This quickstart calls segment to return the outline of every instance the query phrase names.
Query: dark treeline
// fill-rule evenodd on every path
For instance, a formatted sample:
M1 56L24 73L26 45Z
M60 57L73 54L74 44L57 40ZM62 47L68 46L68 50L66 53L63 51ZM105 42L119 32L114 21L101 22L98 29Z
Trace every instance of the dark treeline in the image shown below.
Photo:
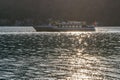
M120 5L120 0L0 0L0 19L9 19L11 21L10 23L14 22L16 20L33 19L33 22L45 22L49 19L51 18L55 19L72 20L78 20L83 21L92 22L96 21L100 23L98 24L105 25L120 25L120 9L119 11Z

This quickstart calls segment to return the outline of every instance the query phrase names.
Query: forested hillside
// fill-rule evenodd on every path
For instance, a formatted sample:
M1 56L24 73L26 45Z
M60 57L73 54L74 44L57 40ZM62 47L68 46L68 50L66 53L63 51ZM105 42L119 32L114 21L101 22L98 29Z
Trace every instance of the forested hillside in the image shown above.
M73 20L82 20L90 22L97 21L102 24L105 25L120 25L120 1L118 0L0 0L0 19L23 19L27 18L41 20L46 20L50 18L60 19Z

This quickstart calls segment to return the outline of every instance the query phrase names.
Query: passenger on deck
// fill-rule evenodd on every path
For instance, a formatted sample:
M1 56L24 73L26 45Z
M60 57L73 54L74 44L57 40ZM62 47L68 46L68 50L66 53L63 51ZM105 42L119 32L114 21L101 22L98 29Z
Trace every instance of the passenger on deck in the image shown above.
M88 26L86 25L82 25L83 28L86 28Z

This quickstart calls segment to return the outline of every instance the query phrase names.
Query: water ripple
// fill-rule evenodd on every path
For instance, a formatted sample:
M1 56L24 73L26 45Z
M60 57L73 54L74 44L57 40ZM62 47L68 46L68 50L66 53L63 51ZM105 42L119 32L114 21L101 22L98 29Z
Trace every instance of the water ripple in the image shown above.
M74 32L76 33L68 32L64 33L64 32L59 33L55 32L56 33L33 33L27 34L29 33L19 34L1 34L0 37L0 79L18 79L22 80L27 79L54 80L118 80L120 79L119 74L120 76L120 58L119 60L120 54L120 33L94 33L88 32L84 33Z

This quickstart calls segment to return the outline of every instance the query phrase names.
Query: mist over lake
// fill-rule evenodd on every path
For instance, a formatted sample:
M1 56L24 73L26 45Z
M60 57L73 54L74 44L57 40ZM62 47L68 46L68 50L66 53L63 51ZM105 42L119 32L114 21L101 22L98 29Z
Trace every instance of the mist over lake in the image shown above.
M2 33L6 32L10 33L9 32L11 33L12 32L19 32L17 33L22 32L36 32L36 31L33 26L0 26L0 32L4 32ZM93 32L120 32L120 26L101 26L99 27L95 27L96 31ZM83 32L84 32L84 31L83 30Z

